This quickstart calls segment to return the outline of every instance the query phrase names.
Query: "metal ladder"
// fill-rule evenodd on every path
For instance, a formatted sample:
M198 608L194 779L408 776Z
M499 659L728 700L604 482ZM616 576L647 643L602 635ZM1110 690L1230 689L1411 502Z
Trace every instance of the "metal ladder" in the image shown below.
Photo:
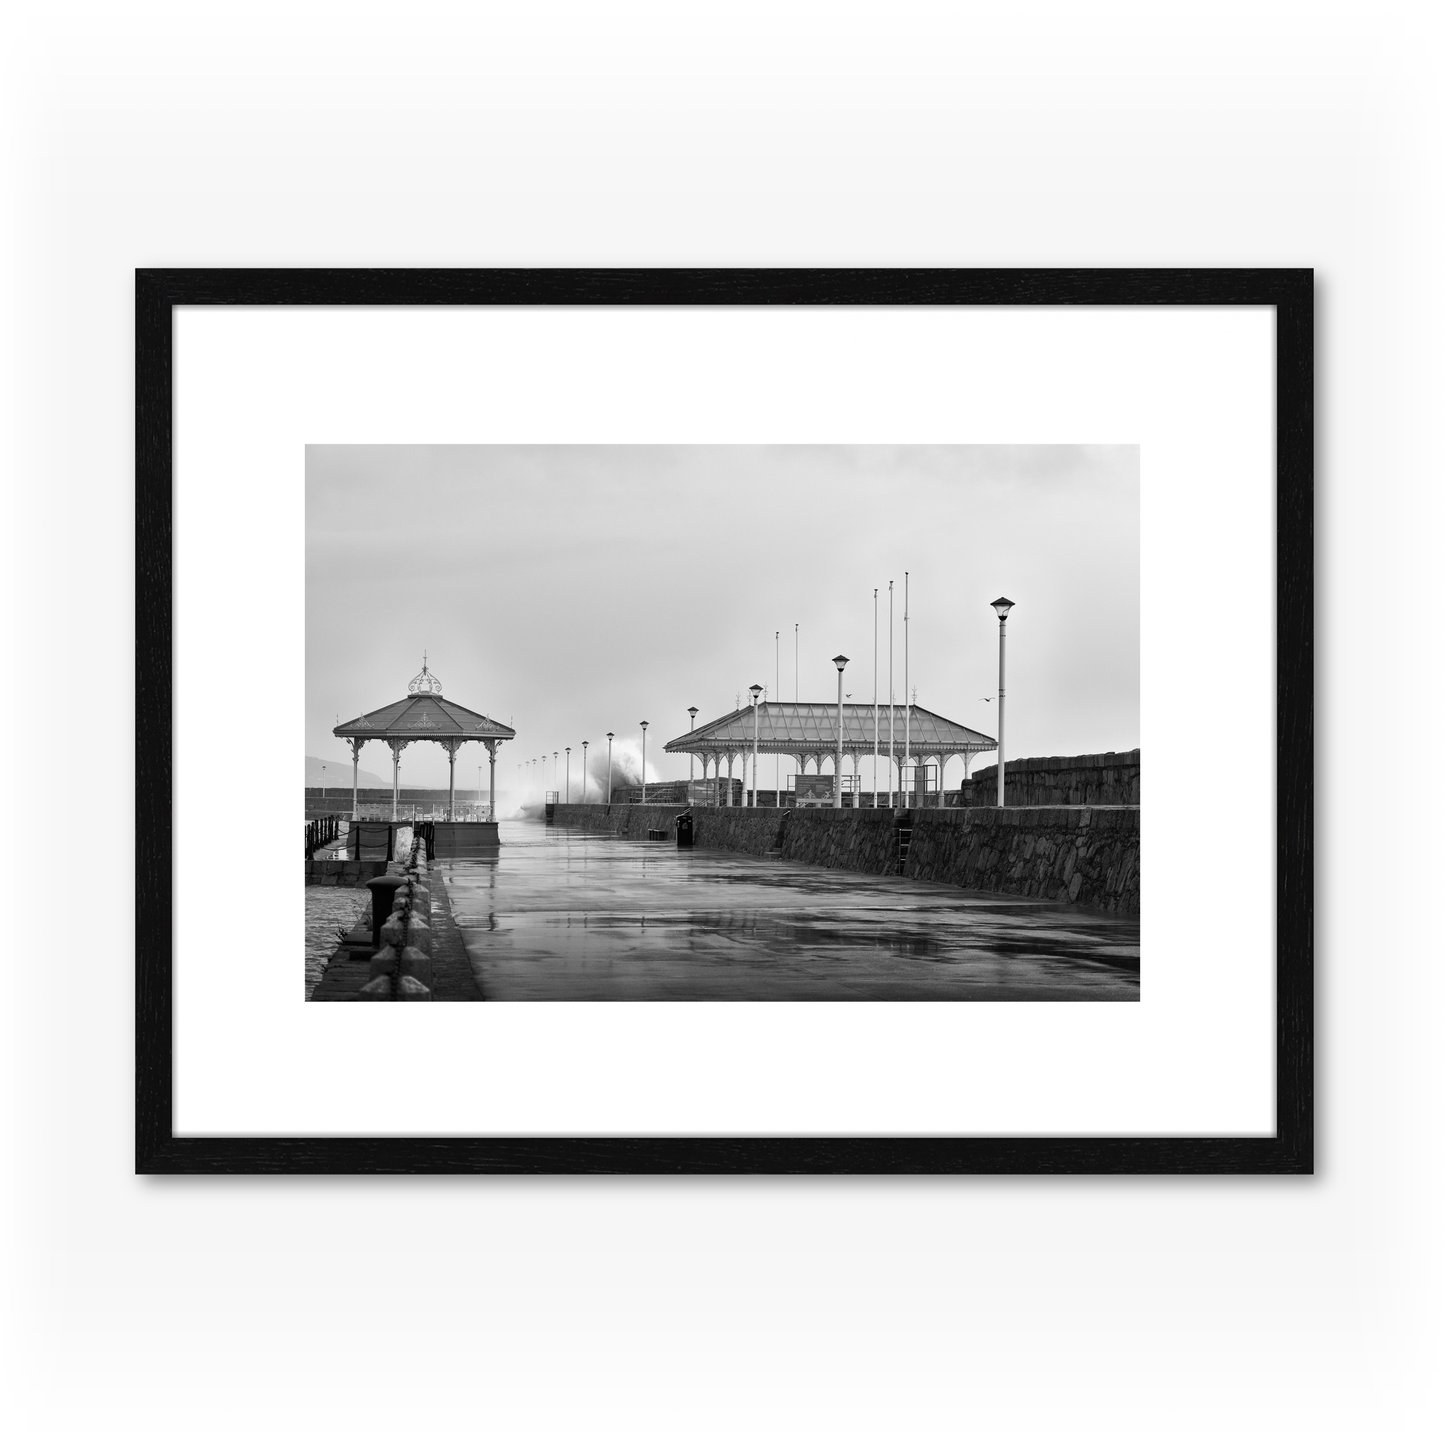
M896 871L897 875L904 875L909 854L913 829L911 825L900 824L897 828L898 853Z

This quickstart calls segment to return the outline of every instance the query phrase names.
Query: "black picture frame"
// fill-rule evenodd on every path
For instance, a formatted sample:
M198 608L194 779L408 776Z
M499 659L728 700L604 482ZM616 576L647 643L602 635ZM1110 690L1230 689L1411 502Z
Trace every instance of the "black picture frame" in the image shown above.
M1313 272L1307 269L861 270L303 270L143 269L136 272L136 1170L140 1173L333 1173L1306 1174L1313 1171ZM1276 1133L1270 1137L476 1137L175 1137L172 1127L172 314L175 306L1137 306L1273 308L1276 316L1277 560L1277 656Z

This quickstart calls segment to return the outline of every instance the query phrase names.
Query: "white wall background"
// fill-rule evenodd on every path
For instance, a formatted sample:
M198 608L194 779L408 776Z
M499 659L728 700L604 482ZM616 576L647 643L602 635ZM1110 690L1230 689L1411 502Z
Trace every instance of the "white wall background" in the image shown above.
M650 6L262 6L9 7L0 57L0 472L6 483L7 748L12 787L11 970L0 1019L5 1125L2 1405L15 1440L517 1439L1427 1440L1441 1431L1440 943L1432 921L1441 853L1406 764L1428 779L1438 752L1442 128L1432 7L1420 5ZM839 1181L139 1180L131 1176L130 862L132 267L158 264L1312 264L1319 269L1320 1169L1313 1181ZM36 816L100 801L117 842L51 824L32 842Z

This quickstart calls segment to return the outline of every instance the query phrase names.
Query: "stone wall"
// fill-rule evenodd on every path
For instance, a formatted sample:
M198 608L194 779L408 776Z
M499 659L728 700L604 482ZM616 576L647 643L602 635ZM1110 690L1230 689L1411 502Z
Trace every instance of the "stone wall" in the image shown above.
M1140 750L1128 752L1060 757L1039 757L1007 760L1005 772L1006 805L1012 807L1095 806L1137 806L1140 802ZM997 803L997 765L991 765L974 773L972 800L975 805Z
M352 794L348 779L345 787L329 781L325 789L309 786L305 788L305 816L307 820L331 815L350 816L352 808ZM400 791L399 804L403 816L410 818L414 806L425 814L445 809L448 801L447 788L431 789L402 787ZM380 811L389 816L392 802L391 788L362 788L357 794L358 806L363 810ZM455 798L457 808L474 809L487 806L487 791L457 786Z
M1140 906L1140 810L1136 807L1069 808L993 808L914 811L906 876L968 888L1071 903L1137 917Z
M898 812L882 809L814 809L786 812L764 809L693 809L695 846L880 875L897 870L901 827L912 828L904 876L967 888L1076 904L1131 916L1140 912L1140 810L1136 807L984 808ZM641 839L657 828L675 842L676 806L561 804L555 809L554 824Z
M346 887L362 887L372 878L387 871L387 860L357 860L330 858L307 859L305 882L309 885L328 885Z

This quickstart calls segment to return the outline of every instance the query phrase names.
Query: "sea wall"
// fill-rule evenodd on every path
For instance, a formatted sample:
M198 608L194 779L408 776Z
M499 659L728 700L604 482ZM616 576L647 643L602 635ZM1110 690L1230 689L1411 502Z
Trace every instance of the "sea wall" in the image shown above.
M329 781L325 789L308 785L305 789L305 816L307 820L330 815L350 816L352 809L353 794L348 781L344 784ZM403 788L399 792L399 805L403 816L410 818L413 806L427 813L446 808L448 801L448 789ZM390 788L364 788L359 789L357 795L358 806L364 810L381 810L389 815L393 796ZM475 809L486 805L487 792L458 786L455 796L456 808Z
M1140 905L1140 810L1136 807L992 808L914 811L906 876L968 888L1071 903L1137 917Z
M1139 912L1140 810L1136 807L991 808L900 811L884 809L799 810L694 808L694 845L878 875L896 872L903 842L908 840L904 876L966 888L1075 904L1135 917ZM676 806L559 804L553 824L646 840L649 830L662 830L675 841Z
M1140 750L1127 752L1061 757L1034 757L1007 761L1005 771L1005 802L1009 807L1096 806L1137 806L1140 802ZM995 804L997 797L997 764L980 769L973 776L972 804Z

